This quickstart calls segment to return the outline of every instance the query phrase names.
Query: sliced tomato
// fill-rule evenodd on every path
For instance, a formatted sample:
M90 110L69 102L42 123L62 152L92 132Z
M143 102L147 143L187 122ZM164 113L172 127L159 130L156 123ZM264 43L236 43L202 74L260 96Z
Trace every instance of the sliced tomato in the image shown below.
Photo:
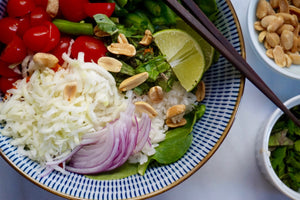
M20 77L6 77L2 76L1 78L0 76L0 89L5 95L7 92L7 90L14 88L14 83L18 80L22 78Z
M46 21L42 25L33 27L26 31L23 37L24 42L27 47L31 50L35 52L48 52L54 48L58 43L60 38L60 33L58 29L52 22Z
M92 17L97 14L104 14L110 17L114 11L115 7L115 3L86 3L84 6L84 10L86 14L90 17Z
M20 75L14 71L14 69L9 68L10 64L5 62L1 60L0 61L0 74L1 76L10 77L15 77Z
M3 61L9 63L16 63L20 62L26 57L27 53L27 49L22 39L17 36L15 36L12 41L8 44L2 52L0 58Z
M16 34L18 29L19 21L17 19L10 17L5 17L0 20L0 42L7 44L11 41Z
M17 18L19 22L17 33L18 36L22 38L24 34L27 30L31 28L30 19L30 14L26 14L28 15L25 15L19 18Z
M77 58L79 52L83 52L85 55L85 62L89 62L94 61L92 62L97 62L100 57L105 56L106 52L107 54L107 49L102 41L98 39L94 38L90 36L80 36L78 37L77 37L72 46L71 51L71 56L72 54L73 58Z
M60 39L60 33L59 29L51 22L48 21L44 22L44 25L47 26L49 31L48 42L45 48L41 50L43 51L41 52L48 52L55 48L55 46L59 43Z
M62 65L64 62L63 58L62 60L62 55L63 53L67 53L70 46L70 43L72 39L70 37L64 36L66 37L61 37L59 42L57 46L49 53L51 53L56 56L59 60L59 64Z
M59 7L65 19L76 22L82 20L87 17L87 16L83 9L85 4L89 2L89 0L60 0L59 3Z
M23 40L28 49L29 49L35 52L41 51L47 45L49 32L48 28L45 26L37 26L31 28L24 33Z
M48 0L34 0L35 5L38 6L39 6L46 10L47 4L48 4Z
M25 15L31 12L32 12L35 7L35 4L33 0L10 0L7 2L7 6L6 8L7 12L10 17L20 17Z
M51 21L51 19L48 13L41 7L36 7L30 14L30 22L31 26L35 26L42 25L47 21Z

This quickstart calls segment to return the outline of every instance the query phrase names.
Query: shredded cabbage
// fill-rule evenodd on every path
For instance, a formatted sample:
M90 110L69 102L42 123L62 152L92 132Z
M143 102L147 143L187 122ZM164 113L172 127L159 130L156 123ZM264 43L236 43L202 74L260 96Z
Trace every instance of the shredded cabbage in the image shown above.
M84 54L80 54L77 60L64 55L64 58L68 64L68 67L57 72L47 68L35 70L32 74L29 81L23 79L17 82L16 89L12 89L7 92L11 93L8 99L1 103L0 114L0 120L5 120L6 124L1 133L6 136L13 137L12 144L18 146L18 150L23 154L34 160L43 163L59 157L67 155L73 149L80 144L81 137L85 134L97 131L104 127L107 123L118 118L121 111L124 111L128 102L118 90L113 76L103 68L94 63L85 63L83 58ZM63 99L63 92L66 85L75 81L77 85L76 97L70 101Z

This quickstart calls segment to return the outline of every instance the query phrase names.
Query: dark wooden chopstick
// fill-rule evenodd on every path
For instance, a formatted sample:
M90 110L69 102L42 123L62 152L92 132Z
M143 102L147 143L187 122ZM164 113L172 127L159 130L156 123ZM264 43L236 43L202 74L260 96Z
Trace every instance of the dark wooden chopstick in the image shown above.
M300 127L300 121L293 114L282 102L265 83L257 74L246 61L235 49L231 44L220 32L195 3L193 0L182 0L182 2L194 15L194 16L187 10L176 0L165 0L168 6L182 18L188 24L199 34L206 40L226 58L230 62L250 81L266 96L279 108L297 125Z

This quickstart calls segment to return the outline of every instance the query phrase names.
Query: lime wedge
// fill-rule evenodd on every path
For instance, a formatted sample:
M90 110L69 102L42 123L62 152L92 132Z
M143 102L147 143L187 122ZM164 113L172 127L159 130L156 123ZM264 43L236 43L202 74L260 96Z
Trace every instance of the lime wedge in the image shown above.
M204 71L207 71L211 65L213 61L215 50L212 46L195 31L185 22L180 18L177 18L176 23L176 28L180 29L185 31L195 39L199 44L203 52L205 60L205 66Z
M187 91L191 91L195 87L202 77L204 72L205 65L205 61L203 53L197 41L190 35L184 31L177 29L166 29L156 33L153 35L155 43L163 54L165 55L168 62L171 66L176 76L182 85Z

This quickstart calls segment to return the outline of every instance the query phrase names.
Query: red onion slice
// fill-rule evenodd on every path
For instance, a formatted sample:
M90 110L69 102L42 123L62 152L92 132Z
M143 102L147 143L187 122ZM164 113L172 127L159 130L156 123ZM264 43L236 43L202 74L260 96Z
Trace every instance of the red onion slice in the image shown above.
M126 111L121 113L119 119L110 123L99 133L95 133L91 136L87 135L83 140L89 141L98 140L92 144L84 145L76 152L72 156L70 162L66 166L66 170L69 171L82 174L92 174L112 170L124 164L132 154L141 150L149 139L149 134L151 126L151 121L147 114L143 114L139 122L134 115L135 106L132 104L128 106Z

